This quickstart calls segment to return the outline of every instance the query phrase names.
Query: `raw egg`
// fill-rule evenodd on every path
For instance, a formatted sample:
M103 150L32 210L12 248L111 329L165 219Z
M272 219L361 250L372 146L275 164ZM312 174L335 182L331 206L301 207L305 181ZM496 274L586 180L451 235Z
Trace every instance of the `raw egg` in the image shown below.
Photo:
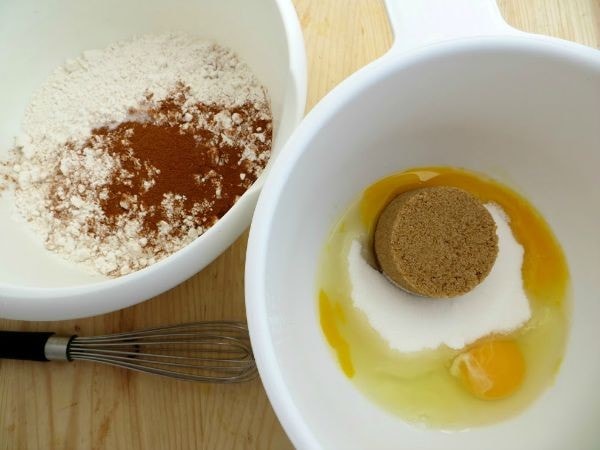
M497 340L478 344L456 357L451 368L451 373L460 378L469 392L482 399L499 399L513 394L523 382L525 371L525 362L521 351L514 341Z
M563 357L569 326L569 276L565 258L558 242L545 220L526 199L511 189L482 175L460 169L445 167L428 167L409 170L386 178L368 187L357 201L349 207L333 229L324 247L318 276L320 324L333 355L339 362L341 371L368 397L381 406L409 422L445 429L461 429L496 422L518 414L534 401L553 381ZM373 231L379 215L388 202L400 193L427 186L453 186L469 191L484 203L497 205L505 215L514 239L523 249L520 271L513 271L526 295L530 314L525 322L520 321L517 328L504 331L497 327L474 341L466 340L461 346L444 344L455 341L439 339L442 344L434 348L428 343L421 350L412 333L410 345L390 345L390 336L370 323L368 315L353 302L353 273L349 267L349 255L359 242L364 260L372 266L376 266L372 248ZM485 309L485 297L477 299L478 309L461 311L453 320L474 321ZM433 335L440 332L434 326L443 322L439 315L427 322L427 309L422 309L420 326ZM387 322L406 323L406 317L399 317L403 312L397 305L381 313L389 315ZM395 333L400 340L407 334Z

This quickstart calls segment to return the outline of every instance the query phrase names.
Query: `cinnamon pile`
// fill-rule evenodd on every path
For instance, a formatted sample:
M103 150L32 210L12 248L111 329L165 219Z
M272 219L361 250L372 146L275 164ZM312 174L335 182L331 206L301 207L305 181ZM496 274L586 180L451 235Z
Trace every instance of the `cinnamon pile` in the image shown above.
M270 155L272 128L269 106L247 103L235 107L190 103L188 87L180 84L169 96L155 103L150 93L141 107L130 111L131 120L93 130L89 139L81 146L69 145L50 182L48 193L49 209L56 219L68 226L78 223L79 230L98 245L85 249L81 259L88 259L95 252L98 259L96 266L103 273L114 276L142 268L186 245L218 221L253 183L264 169ZM48 237L47 247L64 246L64 242L54 242L57 233ZM98 248L109 244L113 252Z

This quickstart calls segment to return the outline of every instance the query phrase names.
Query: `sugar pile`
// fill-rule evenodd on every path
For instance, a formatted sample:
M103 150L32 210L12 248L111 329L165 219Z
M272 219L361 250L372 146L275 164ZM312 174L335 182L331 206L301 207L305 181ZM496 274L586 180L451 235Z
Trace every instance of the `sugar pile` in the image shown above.
M496 223L499 247L499 251L493 268L483 282L466 294L450 299L434 299L419 297L408 293L389 282L383 275L368 264L362 254L362 244L356 240L352 243L348 256L348 267L352 290L353 305L364 312L370 325L388 342L390 348L404 352L415 352L428 349L435 349L443 345L456 349L460 349L482 337L494 333L506 333L521 327L531 316L530 306L524 290L521 270L524 252L523 247L515 240L503 210L494 204L486 204L487 208Z

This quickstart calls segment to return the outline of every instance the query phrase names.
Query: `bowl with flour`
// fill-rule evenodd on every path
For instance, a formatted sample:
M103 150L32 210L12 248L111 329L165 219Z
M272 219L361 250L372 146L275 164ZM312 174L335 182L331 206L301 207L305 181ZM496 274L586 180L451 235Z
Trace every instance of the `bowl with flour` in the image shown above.
M55 320L93 315L129 306L169 289L205 267L247 227L266 172L304 112L306 89L305 55L299 24L291 2L275 0L255 3L178 0L166 10L160 2L89 2L83 7L73 0L63 0L59 8L31 1L3 3L0 7L2 38L20 45L0 49L3 106L0 110L0 236L0 317L29 320Z

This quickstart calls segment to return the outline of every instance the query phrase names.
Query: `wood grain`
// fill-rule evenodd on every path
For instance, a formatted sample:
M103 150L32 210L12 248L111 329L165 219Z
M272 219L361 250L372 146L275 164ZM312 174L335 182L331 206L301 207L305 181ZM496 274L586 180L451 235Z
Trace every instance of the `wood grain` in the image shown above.
M283 449L291 447L270 406L259 381L233 386L202 385L168 380L80 362L68 364L44 364L3 360L0 364L0 449L186 449L199 448L222 449ZM234 245L205 270L176 288L141 305L95 318L52 323L29 323L0 320L0 329L23 330L48 330L85 335L122 331L149 326L199 320L244 319L243 286L243 268L246 239L245 233ZM385 52L391 43L391 34L382 4L377 0L296 0L295 4L304 30L309 62L309 108L345 77ZM499 4L507 21L518 28L572 40L594 47L600 47L600 0L500 0Z

